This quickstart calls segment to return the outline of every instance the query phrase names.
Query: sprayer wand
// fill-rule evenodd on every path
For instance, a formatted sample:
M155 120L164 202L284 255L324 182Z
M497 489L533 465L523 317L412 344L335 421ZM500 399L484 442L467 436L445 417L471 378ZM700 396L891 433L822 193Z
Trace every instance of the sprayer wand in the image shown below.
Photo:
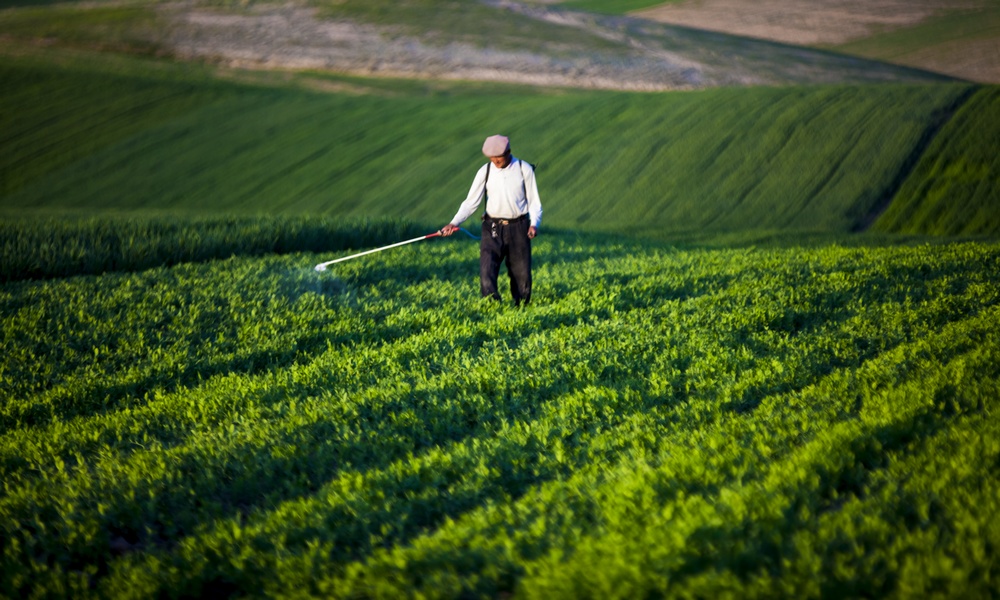
M318 264L314 267L316 271L325 271L327 267L333 264L370 254L431 238L441 236L441 232L436 232L408 240L369 250L355 254ZM475 239L480 239L463 229L465 228L459 228L464 232L471 237Z

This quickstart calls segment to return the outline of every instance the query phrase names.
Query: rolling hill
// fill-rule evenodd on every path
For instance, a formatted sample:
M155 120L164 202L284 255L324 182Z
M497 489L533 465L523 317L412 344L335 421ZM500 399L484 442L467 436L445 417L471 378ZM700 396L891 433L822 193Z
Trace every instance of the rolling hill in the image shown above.
M961 85L852 85L709 90L665 95L466 86L424 89L403 87L336 93L218 81L173 70L157 72L138 60L127 74L84 59L71 68L14 61L5 66L4 114L19 116L7 126L1 206L8 211L134 211L334 215L346 218L406 218L430 224L445 223L465 194L476 166L478 139L498 130L513 136L516 154L537 163L546 201L546 226L662 236L743 230L854 231L866 228L906 182L928 144L962 127L947 127L953 113L978 91ZM997 109L987 102L982 110L962 113L965 120L985 118Z

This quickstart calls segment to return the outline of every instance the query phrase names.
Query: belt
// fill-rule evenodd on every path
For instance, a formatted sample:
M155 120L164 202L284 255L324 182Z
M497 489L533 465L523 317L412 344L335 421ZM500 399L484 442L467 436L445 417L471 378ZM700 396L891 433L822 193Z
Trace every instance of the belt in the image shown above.
M527 219L529 215L527 213L519 216L515 218L507 219L496 218L492 217L487 214L484 214L484 220L493 222L505 226L510 224L519 222Z

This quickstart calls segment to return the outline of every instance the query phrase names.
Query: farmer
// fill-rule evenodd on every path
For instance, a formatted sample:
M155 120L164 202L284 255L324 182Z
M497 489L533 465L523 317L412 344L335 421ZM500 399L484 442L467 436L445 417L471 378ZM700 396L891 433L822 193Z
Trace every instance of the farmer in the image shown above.
M508 137L494 134L485 140L481 151L491 160L478 170L468 195L451 222L442 228L440 233L446 237L458 230L460 224L474 213L485 196L486 204L483 219L480 254L481 295L499 300L498 277L501 261L506 261L514 305L529 304L532 284L531 265L531 240L537 235L542 213L533 166L512 156Z

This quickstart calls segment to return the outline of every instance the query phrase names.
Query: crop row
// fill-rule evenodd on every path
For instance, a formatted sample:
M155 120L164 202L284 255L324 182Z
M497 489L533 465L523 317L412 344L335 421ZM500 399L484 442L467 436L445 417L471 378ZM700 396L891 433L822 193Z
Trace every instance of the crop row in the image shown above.
M0 457L3 592L130 596L280 593L294 588L322 596L391 595L420 591L428 595L631 596L650 593L814 596L848 589L858 593L983 593L995 579L997 426L995 415L1000 367L1000 248L986 243L899 247L679 250L564 235L538 238L535 304L520 311L476 299L474 244L453 237L345 263L329 273L315 274L311 254L221 260L139 272L8 283L2 289L4 344Z
M378 246L428 232L412 224L390 219L346 221L342 219L306 217L215 217L187 218L164 216L139 215L95 218L53 217L8 218L0 223L0 281L10 281L90 275L116 271L138 271L163 266L248 255L279 254L308 251L319 252Z

